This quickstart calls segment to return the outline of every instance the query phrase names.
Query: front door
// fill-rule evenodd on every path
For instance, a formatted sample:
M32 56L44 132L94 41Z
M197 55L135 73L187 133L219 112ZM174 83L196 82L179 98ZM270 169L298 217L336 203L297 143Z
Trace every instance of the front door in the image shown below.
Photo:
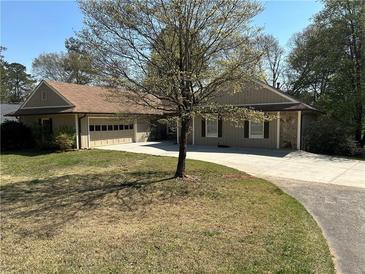
M50 140L51 137L53 132L52 121L52 119L50 118L42 118L41 121L41 125L42 137L43 141L47 141Z

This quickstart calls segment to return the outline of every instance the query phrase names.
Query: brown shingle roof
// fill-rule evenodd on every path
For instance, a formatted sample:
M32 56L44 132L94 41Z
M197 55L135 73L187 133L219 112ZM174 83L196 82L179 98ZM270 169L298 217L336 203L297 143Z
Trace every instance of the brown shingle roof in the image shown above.
M6 116L15 116L26 115L45 114L78 113L111 114L123 113L126 114L161 114L163 113L149 106L136 103L129 92L121 90L117 91L103 87L83 85L67 83L45 80L44 83L54 89L69 101L73 106L62 108L19 109L12 113L7 114ZM250 107L256 110L263 111L296 111L300 110L307 111L318 111L316 108L298 101L293 103L269 104L244 105L246 107ZM162 104L160 103L155 100L156 104Z
M120 90L117 92L107 88L95 86L81 85L47 80L44 82L56 90L69 101L74 105L71 112L82 113L116 113L139 114L159 114L158 111L146 105L138 104L130 99L130 94L126 91Z

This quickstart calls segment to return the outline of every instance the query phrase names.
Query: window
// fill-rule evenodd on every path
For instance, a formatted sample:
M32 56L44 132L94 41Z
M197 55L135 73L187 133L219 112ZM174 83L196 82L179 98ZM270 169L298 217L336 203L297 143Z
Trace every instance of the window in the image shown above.
M123 130L124 128L124 126L123 125L119 125L119 130Z
M95 126L94 125L90 125L89 128L90 131L94 131L95 130Z
M99 125L95 125L95 131L100 131L101 130L101 126Z
M102 125L101 128L102 131L106 131L107 130L107 126L106 125Z
M114 130L118 130L118 125L115 125L113 126Z
M41 99L42 101L46 101L47 99L47 94L45 90L44 89L41 93Z
M262 122L257 123L255 122L250 121L250 138L257 139L265 138L264 137L264 123Z
M130 128L132 131L133 127L133 124L130 124L129 126L129 130Z
M108 131L112 131L113 129L113 125L108 125Z
M216 119L212 119L210 120L206 120L206 136L209 137L218 137L218 120Z
M129 129L129 126L128 125L124 125L124 129L127 130Z

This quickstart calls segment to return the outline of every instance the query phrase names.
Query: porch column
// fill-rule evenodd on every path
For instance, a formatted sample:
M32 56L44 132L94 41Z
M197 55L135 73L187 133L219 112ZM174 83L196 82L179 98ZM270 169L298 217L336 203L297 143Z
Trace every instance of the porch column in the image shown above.
M76 148L78 149L80 148L79 139L79 131L78 118L78 114L75 114L75 131L76 135L75 133L76 139Z
M133 142L137 142L137 119L134 119L133 124Z
M90 120L88 115L87 118L87 126L88 140L88 148L90 148Z
M277 112L277 124L276 122L277 128L277 139L276 148L279 149L280 147L280 112Z
M297 150L300 150L301 148L301 111L298 111L297 124Z

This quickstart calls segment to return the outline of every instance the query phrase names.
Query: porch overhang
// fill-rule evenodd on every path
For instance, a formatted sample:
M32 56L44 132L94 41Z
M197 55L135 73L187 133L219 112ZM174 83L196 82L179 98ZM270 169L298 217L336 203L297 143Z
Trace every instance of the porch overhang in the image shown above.
M270 112L291 111L305 111L322 113L323 112L314 107L304 103L299 102L297 103L279 103L269 104L271 103L265 104L261 104L241 105L241 107L246 107L254 110L266 112Z

